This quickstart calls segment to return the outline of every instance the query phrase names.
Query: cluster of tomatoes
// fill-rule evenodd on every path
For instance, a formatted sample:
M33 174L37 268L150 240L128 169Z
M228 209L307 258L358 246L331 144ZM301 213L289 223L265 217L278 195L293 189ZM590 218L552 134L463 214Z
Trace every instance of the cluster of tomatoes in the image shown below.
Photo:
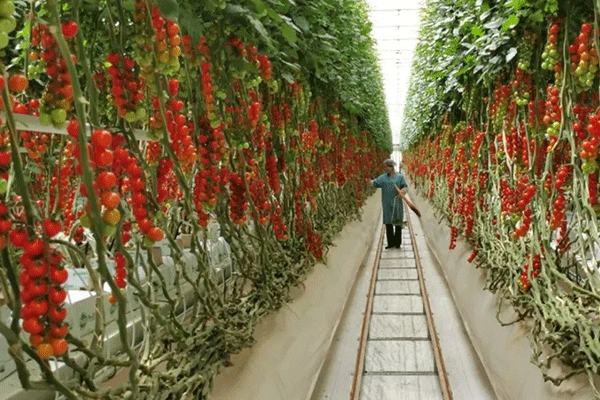
M266 225L270 219L271 211L272 207L269 198L268 188L264 181L260 177L256 166L252 172L246 174L250 195L258 214L255 218L259 224Z
M489 114L492 121L492 126L496 132L500 131L503 125L507 115L509 104L511 92L511 85L498 85L494 92L494 101L490 105L489 110Z
M598 55L594 44L593 25L590 23L583 23L581 26L580 34L576 37L574 43L569 46L569 51L571 58L570 65L571 71L575 78L575 86L577 91L583 91L587 90L593 85L594 79L598 70Z
M550 25L548 30L548 34L547 41L544 48L542 55L542 61L541 68L548 70L554 70L557 75L556 78L557 81L560 77L559 75L561 71L560 54L557 46L558 40L558 35L560 31L560 20L554 20Z
M515 79L512 83L516 105L523 106L527 105L531 96L536 92L532 84L532 77L530 73L525 73L523 69L517 69L515 75Z
M68 278L68 272L63 263L63 255L57 250L53 248L41 237L35 237L30 241L26 231L17 228L10 231L9 240L14 248L22 251L19 260L22 270L19 276L19 281L22 286L20 297L23 304L21 311L22 325L24 331L30 334L30 342L41 359L49 359L52 355L61 356L67 351L68 345L65 339L68 333L68 327L64 323L67 313L64 304L67 294L61 286ZM54 236L60 232L60 224L44 224L45 234Z
M166 125L169 136L169 143L184 172L190 172L198 157L197 151L191 135L194 129L193 123L188 120L183 112L183 102L176 97L178 92L179 82L177 79L173 78L168 81L169 94L172 97L165 103L166 109L165 115L166 119Z
M145 85L143 77L137 77L135 69L136 65L134 60L127 56L122 57L116 53L111 53L107 55L107 59L110 65L105 72L110 76L111 86L111 99L117 110L118 116L124 118L129 122L133 122L146 117L146 110L138 105L144 99Z
M68 72L66 61L62 57L57 43L48 26L44 24L39 24L41 25L32 27L32 32L31 41L33 46L40 47L40 57L45 65L45 72L49 80L41 100L40 109L40 123L48 125L53 124L57 126L62 126L67 118L68 112L72 109L73 95L73 89L70 76ZM73 21L67 21L62 26L63 36L67 39L71 39L76 36L78 29L77 24ZM71 61L76 64L76 57L72 53Z
M598 203L598 195L599 187L598 182L598 172L594 172L588 175L588 187L589 203L592 205L597 205Z
M194 190L194 202L200 225L206 226L209 216L205 210L214 208L217 202L217 194L221 192L223 187L229 180L229 170L219 165L223 155L227 153L227 148L223 131L225 127L223 122L215 128L211 128L208 120L203 117L200 121L201 134L198 137L199 145L198 149L199 159L202 168L196 172Z
M261 110L261 103L255 100L250 103L247 110L249 127L250 126L251 128L255 128L259 122ZM250 93L251 97L254 92L252 91L251 91Z
M265 125L261 123L261 124L256 125L252 132L252 143L253 149L256 153L260 154L265 148L265 136L270 136L271 134L269 131L266 135L266 129ZM253 123L253 121L250 122Z
M214 99L211 81L212 77L210 72L211 68L211 64L207 61L203 61L201 65L201 80L203 87L202 91L204 96L205 103L206 109L206 114L209 118L214 112L214 107L215 99Z
M281 192L281 187L279 179L278 163L277 156L273 153L272 146L272 136L270 136L266 143L266 152L267 156L266 161L266 169L269 186L273 193L277 195Z
M528 262L524 264L523 269L519 278L518 284L522 291L525 292L529 290L531 286L530 276L534 279L538 277L540 273L541 267L541 257L539 254L535 254L531 262L531 266L532 272L529 271L530 267ZM530 255L527 256L530 258Z
M182 52L180 47L181 39L179 35L180 29L177 23L169 19L165 20L161 14L157 5L153 5L152 10L152 26L155 32L154 49L158 56L159 66L165 66L174 67L175 71L179 69L179 63L178 59Z
M287 233L289 228L283 222L282 217L283 211L279 203L275 200L274 206L274 210L271 216L271 221L273 225L274 232L277 238L278 239L284 241L288 239Z
M259 63L259 68L261 72L261 75L265 81L269 82L272 78L272 67L269 59L266 55L262 54L258 54L257 59Z
M282 130L284 127L284 116L280 109L279 105L274 103L271 107L271 125L273 129L278 130Z
M553 85L549 85L546 90L548 97L545 104L545 108L546 112L543 118L544 124L548 125L547 134L556 140L562 117L561 116L561 109L559 96L560 94L559 88ZM553 143L551 140L550 147Z
M578 133L578 137L583 140L581 144L581 150L579 154L583 161L582 169L584 173L588 174L597 169L597 164L596 159L598 155L598 146L600 142L600 115L596 113L589 116L588 120L588 124L586 128L587 135L583 134L583 129L579 129L579 126L574 126L574 130Z
M91 136L91 145L88 145L87 151L90 156L90 160L96 171L95 186L96 195L104 209L102 219L107 226L112 228L105 229L106 233L110 234L114 233L114 226L121 220L121 215L117 208L120 204L121 198L120 194L115 190L117 183L117 178L112 169L115 156L112 149L113 143L113 136L110 131L102 129L95 129ZM76 119L69 123L68 130L70 136L75 140L78 136L78 124ZM87 214L82 217L82 224L89 226L91 225L90 216ZM83 194L87 196L87 192L82 184ZM75 154L79 159L80 155L78 152Z
M248 204L246 196L246 190L244 180L237 172L232 172L229 181L230 194L229 203L230 217L234 224L239 225L243 225L246 221L246 211L248 207Z

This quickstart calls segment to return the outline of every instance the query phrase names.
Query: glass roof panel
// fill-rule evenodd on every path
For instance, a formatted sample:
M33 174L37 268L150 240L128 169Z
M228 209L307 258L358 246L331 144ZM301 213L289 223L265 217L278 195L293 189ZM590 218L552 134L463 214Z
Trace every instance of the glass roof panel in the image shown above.
M380 0L367 0L370 8L370 17L372 24L372 37L375 38L380 68L382 75L392 134L392 144L398 144L406 95L409 86L412 62L417 41L420 22L420 9L424 4L424 0L404 0L400 1Z

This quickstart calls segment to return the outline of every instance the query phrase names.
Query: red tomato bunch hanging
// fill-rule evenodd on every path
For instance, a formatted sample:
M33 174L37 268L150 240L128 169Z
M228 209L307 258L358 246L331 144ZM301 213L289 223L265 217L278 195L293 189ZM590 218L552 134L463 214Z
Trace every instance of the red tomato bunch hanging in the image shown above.
M145 87L145 83L143 78L136 75L136 64L134 60L127 56L122 57L116 53L111 53L107 55L107 59L110 64L106 72L111 77L111 101L116 106L118 116L124 118L129 122L134 122L146 116L146 110L140 104L144 97Z
M19 277L19 281L22 286L20 295L23 305L21 310L22 326L24 331L30 334L30 342L42 359L47 359L53 355L58 356L62 355L67 351L68 345L64 338L68 335L68 327L63 323L67 314L63 304L68 293L60 286L68 279L68 272L63 263L63 257L61 253L47 244L42 238L36 237L32 240L27 240L27 235L24 231L14 230L10 237L11 244L22 251L19 261L22 271Z

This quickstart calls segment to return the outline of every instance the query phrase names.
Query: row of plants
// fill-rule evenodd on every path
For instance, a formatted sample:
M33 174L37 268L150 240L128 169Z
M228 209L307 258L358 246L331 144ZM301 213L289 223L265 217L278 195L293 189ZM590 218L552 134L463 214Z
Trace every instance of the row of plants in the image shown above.
M392 146L380 77L363 0L294 1L290 0L207 1L161 0L32 1L0 0L0 79L2 118L0 137L0 290L10 317L0 319L0 333L5 337L21 385L28 390L54 389L68 399L157 399L208 398L214 377L231 356L252 344L254 328L263 316L290 301L290 288L300 285L315 263L324 260L333 237L348 220L359 217L363 200L373 191L364 185ZM81 337L68 316L74 305L66 285L76 271L86 271L93 300L93 331ZM231 249L231 270L216 269L212 249L217 245ZM102 381L120 371L126 371L125 384L105 386ZM171 265L153 254L157 246L167 244ZM118 353L107 344L112 328L118 333ZM133 306L143 334L133 326Z
M415 60L403 133L407 171L420 192L430 200L451 229L450 250L461 235L474 249L468 260L486 271L487 288L501 297L499 309L510 303L519 316L513 321L500 321L503 325L523 322L528 326L533 363L540 367L543 377L557 385L576 374L587 376L597 398L599 394L594 385L600 372L600 349L598 345L600 297L599 263L600 259L598 186L598 146L600 139L598 48L599 41L598 4L591 1L460 1L430 0L423 12L423 23Z

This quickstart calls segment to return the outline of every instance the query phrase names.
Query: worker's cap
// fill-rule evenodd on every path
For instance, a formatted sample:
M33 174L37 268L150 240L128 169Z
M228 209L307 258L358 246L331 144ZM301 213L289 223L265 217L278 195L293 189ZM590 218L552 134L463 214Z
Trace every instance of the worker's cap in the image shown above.
M387 159L384 162L383 161L384 165L392 167L396 166L396 162L392 159Z

